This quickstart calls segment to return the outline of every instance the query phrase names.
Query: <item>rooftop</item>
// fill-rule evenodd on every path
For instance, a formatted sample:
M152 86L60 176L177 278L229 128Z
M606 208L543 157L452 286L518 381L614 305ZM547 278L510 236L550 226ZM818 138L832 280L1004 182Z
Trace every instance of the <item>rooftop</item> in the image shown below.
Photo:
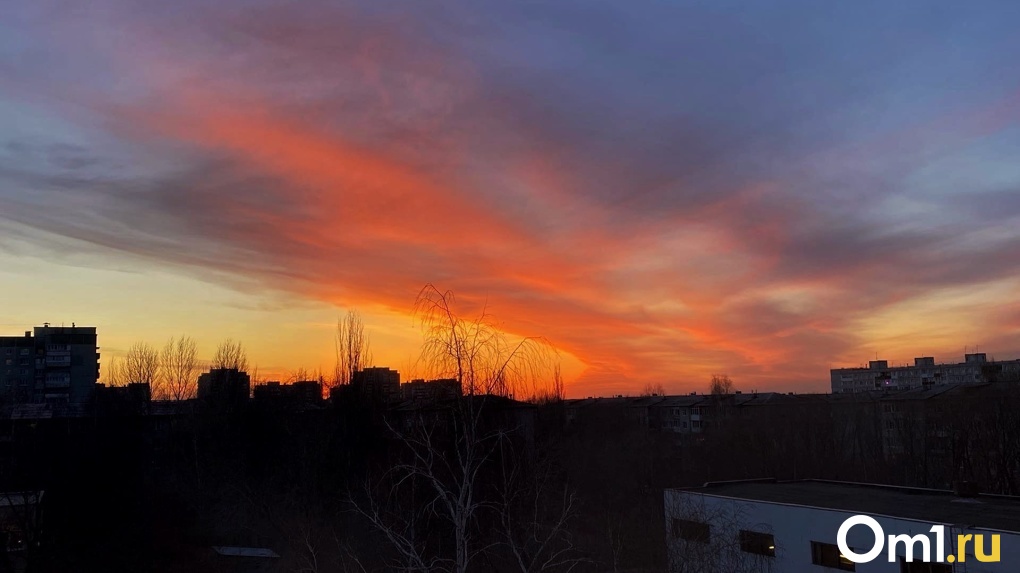
M951 491L841 482L810 480L791 482L775 482L770 480L708 483L704 487L687 490L693 493L781 504L786 504L912 519L926 522L969 526L1015 532L1020 532L1020 497L989 495L979 495L975 497L960 497Z
M272 550L267 548L234 547L232 546L213 546L213 550L219 555L231 557L245 557L268 558L277 558L280 556Z

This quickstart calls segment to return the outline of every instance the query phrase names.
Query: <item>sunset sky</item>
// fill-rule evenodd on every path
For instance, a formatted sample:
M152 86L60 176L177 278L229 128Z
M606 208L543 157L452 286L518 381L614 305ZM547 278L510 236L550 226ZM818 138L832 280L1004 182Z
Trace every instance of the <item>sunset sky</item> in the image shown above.
M1000 358L1020 358L1020 6L1005 2L641 1L239 2L61 2L14 0L0 3L0 334L16 334L44 322L98 326L104 362L140 339L160 346L170 335L191 334L206 359L223 338L241 339L261 371L282 379L297 368L333 368L332 332L338 315L353 307L364 314L376 362L412 374L420 335L410 314L416 293L428 281L456 293L467 314L485 305L511 334L544 336L563 353L570 396L639 392L647 382L677 393L705 389L711 373L727 373L742 390L826 391L829 367L857 365L877 356L897 363L928 354L940 361L960 360L966 346Z

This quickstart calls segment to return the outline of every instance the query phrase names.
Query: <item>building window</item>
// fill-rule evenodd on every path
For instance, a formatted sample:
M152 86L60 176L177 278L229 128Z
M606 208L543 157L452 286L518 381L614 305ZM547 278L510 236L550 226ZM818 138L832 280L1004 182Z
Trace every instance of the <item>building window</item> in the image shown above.
M687 429L688 427L688 422L684 421L682 423L682 427L683 429Z
M747 530L740 530L740 546L742 551L749 553L773 557L775 554L775 547L774 536L771 534Z
M710 525L695 521L673 518L672 521L672 534L674 538L704 543L708 543L710 539Z
M701 428L701 422L697 420L691 422L692 426L692 428Z
M701 410L700 407L694 407L692 408L691 409L691 415L699 415L701 414Z
M835 569L850 571L855 571L855 564L842 555L837 545L812 541L811 540L812 560L813 564Z
M927 563L919 561L907 562L902 558L900 558L900 573L953 573L952 565L941 563Z

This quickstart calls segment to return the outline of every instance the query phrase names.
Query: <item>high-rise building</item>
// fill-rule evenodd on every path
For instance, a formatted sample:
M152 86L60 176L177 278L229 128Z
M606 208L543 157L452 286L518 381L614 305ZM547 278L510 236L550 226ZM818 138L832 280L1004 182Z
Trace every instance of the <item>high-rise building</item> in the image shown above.
M91 401L99 375L99 350L97 346L97 331L95 327L55 326L46 325L25 332L23 336L10 336L0 337L0 399L8 404L53 403L85 404Z
M353 373L350 385L353 392L361 398L383 403L390 403L399 401L401 396L400 387L400 376L398 371L383 367L369 367Z

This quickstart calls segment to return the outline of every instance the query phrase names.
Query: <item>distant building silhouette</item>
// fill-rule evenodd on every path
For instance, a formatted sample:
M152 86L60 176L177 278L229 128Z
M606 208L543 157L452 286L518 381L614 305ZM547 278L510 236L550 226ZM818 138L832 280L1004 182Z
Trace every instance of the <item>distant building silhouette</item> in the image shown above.
M988 361L985 353L965 354L965 362L949 364L936 364L934 357L915 357L913 365L894 366L890 367L887 360L878 360L870 361L867 367L830 369L832 393L847 393L868 392L878 390L902 390L931 387L952 384L970 384L1020 379L1020 360L1002 361Z
M200 375L198 381L198 399L218 404L243 404L250 398L250 378L248 374L235 368L215 368Z
M53 404L85 404L92 401L95 385L99 377L99 354L97 344L97 332L95 327L54 327L47 324L41 327L35 327L34 332L26 331L23 336L10 336L0 337L0 398L10 404L48 403Z
M432 380L416 379L400 385L401 398L406 401L417 402L429 402L452 399L462 396L462 385L455 379L440 379Z
M261 405L293 407L300 407L317 406L322 404L322 385L319 381L309 380L307 381L298 381L291 384L282 384L278 381L272 381L254 386L253 391L253 398L254 402Z
M358 398L383 403L391 403L399 401L401 397L400 390L400 376L398 371L383 367L369 367L353 373L350 385L351 392Z
M151 388L149 383L130 383L124 386L107 386L103 384L97 384L95 398L96 413L103 415L148 415L151 401Z

